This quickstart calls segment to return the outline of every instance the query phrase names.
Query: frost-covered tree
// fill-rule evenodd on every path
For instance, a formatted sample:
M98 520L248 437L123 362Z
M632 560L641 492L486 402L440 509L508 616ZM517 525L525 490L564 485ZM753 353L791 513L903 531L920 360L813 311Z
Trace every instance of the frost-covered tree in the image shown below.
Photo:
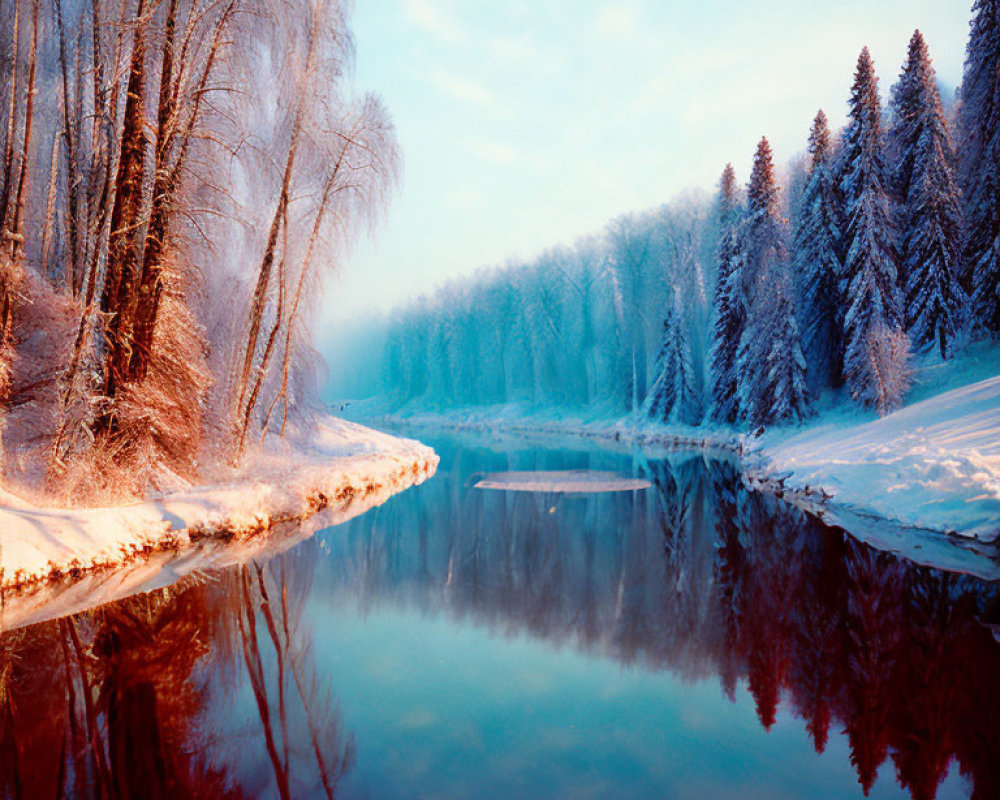
M654 419L669 423L696 424L699 420L692 358L683 299L680 291L674 287L669 308L664 320L662 340L654 371L654 381L648 403L648 414Z
M902 400L912 381L912 371L910 365L910 341L904 330L878 325L869 332L864 363L860 366L864 379L862 383L865 394L859 398L866 404L875 407L882 416L902 405Z
M779 286L773 303L772 334L766 359L767 377L765 399L767 406L761 409L761 418L769 422L786 421L801 421L809 414L806 361L801 348L798 324L789 286Z
M746 318L744 306L735 291L739 281L741 258L738 233L740 210L739 192L732 164L727 164L720 181L718 208L720 235L718 250L712 347L710 357L712 417L720 422L731 423L736 421L739 410L737 392L736 357Z
M904 281L907 322L913 342L919 348L937 347L943 359L949 356L959 335L965 298L957 279L960 243L960 217L959 198L955 177L955 158L927 46L920 32L916 31L911 39L907 59L898 84L894 87L889 151L892 157L892 183L901 238L900 265Z
M799 226L802 213L805 194L811 171L811 158L808 153L797 153L785 167L785 178L787 182L787 187L785 201L786 213L790 230L794 230Z
M971 296L974 319L977 326L995 334L1000 333L1000 79L1000 0L975 0L970 38L968 43L958 116L958 135L960 160L959 183L962 190L964 210L963 267L962 283Z
M844 199L847 216L844 278L841 287L847 308L844 318L844 378L853 399L864 404L873 403L875 389L870 368L869 345L873 332L885 329L893 331L903 329L901 294L897 285L897 263L884 157L884 137L877 79L867 46L860 54L851 95L849 121L843 136L839 161L840 173L839 187Z
M609 247L609 261L613 270L617 295L622 309L620 337L624 348L623 357L629 364L628 388L630 409L636 411L642 406L647 390L647 346L655 334L647 327L642 310L643 302L648 293L649 266L654 260L654 243L651 220L636 214L627 214L613 220L607 227L606 236Z
M843 220L842 208L833 173L833 147L826 115L821 109L815 117L809 138L809 175L799 207L793 238L793 258L800 288L803 349L807 359L810 388L815 392L840 383L842 348L842 306L840 288L842 265L840 254Z
M377 96L356 94L351 84L354 44L347 0L128 0L9 0L0 16L0 322L0 409L4 417L4 445L19 458L3 459L8 479L43 485L63 502L105 502L188 484L270 432L298 426L315 407L319 366L310 345L309 324L324 269L336 269L357 237L379 219L393 185L398 163L394 129Z
M759 141L747 190L747 211L740 235L740 246L746 256L738 279L733 279L745 310L746 322L739 344L736 366L740 416L755 426L765 426L773 422L773 390L768 362L776 326L775 307L776 292L787 280L787 226L781 211L781 197L776 179L771 148L766 137Z

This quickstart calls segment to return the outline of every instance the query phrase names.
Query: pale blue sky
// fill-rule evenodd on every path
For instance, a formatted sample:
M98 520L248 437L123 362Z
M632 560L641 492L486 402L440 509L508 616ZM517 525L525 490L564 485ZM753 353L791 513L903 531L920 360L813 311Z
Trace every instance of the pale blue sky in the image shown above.
M371 308L386 309L455 276L514 257L528 258L540 250L596 230L617 213L655 206L688 187L711 188L729 159L745 182L756 141L766 133L781 164L803 148L815 109L823 107L835 125L842 124L857 54L864 44L872 49L884 96L898 74L912 30L919 26L927 39L941 80L954 87L960 80L972 0L859 0L851 2L788 0L357 0L354 18L357 46L357 87L381 92L394 118L405 161L403 182L374 245L363 243L326 299L325 320L353 318Z

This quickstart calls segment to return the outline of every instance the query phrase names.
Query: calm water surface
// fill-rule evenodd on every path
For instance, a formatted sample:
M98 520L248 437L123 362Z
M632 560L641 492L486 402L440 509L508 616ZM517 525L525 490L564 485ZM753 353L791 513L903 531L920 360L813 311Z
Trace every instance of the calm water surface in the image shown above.
M1000 587L970 577L935 571L871 549L773 500L743 490L733 464L681 452L665 458L429 437L443 458L436 478L345 525L328 530L270 561L189 576L173 586L71 617L7 633L0 638L0 796L20 798L89 797L660 798L1000 797L1000 649L989 623L999 621ZM485 491L471 488L478 474L498 470L606 469L651 481L648 491L574 496Z

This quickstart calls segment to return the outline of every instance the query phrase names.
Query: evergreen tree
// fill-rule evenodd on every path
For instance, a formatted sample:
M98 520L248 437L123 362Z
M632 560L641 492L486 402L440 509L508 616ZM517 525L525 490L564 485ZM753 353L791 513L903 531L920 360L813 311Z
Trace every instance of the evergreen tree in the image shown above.
M684 308L680 291L675 287L672 292L671 303L664 320L662 343L656 360L654 385L651 390L648 412L653 419L669 423L698 424L692 360Z
M788 287L779 287L774 303L773 332L766 361L767 371L767 395L768 405L765 416L768 421L800 421L808 415L809 409L806 363L800 344L799 330L794 307Z
M734 293L739 278L741 266L738 232L740 208L735 172L731 164L727 164L721 179L718 206L718 216L720 228L715 295L715 316L713 326L713 340L710 362L712 393L712 417L718 421L733 424L738 416L736 357L745 322L744 305Z
M797 327L781 319L780 297L788 281L787 268L786 222L781 213L780 191L776 181L771 148L766 138L762 138L756 151L753 169L747 191L747 214L741 233L741 246L745 254L745 262L740 277L740 298L744 304L746 320L737 355L738 392L741 417L755 426L765 426L785 417L774 414L785 405L777 396L785 391L786 385L777 385L773 380L781 378L781 369L771 370L772 345L778 337L794 338L794 350L800 355Z
M914 168L914 124L925 96L920 85L922 78L920 71L929 67L929 54L923 53L927 60L926 66L921 64L920 46L924 43L919 31L915 31L910 41L907 56L897 82L891 87L888 108L888 129L886 133L885 156L887 187L897 220L901 226L905 223L905 207ZM900 264L900 284L905 285L902 269Z
M839 161L840 173L839 187L844 199L847 217L844 275L841 287L847 309L843 320L844 350L844 378L853 398L864 404L874 405L879 378L872 366L871 349L874 335L903 328L901 295L897 283L897 265L884 159L884 138L877 80L869 51L864 47L859 58L851 95L849 121L844 133ZM884 380L894 381L893 376L880 376Z
M960 332L964 294L957 280L960 228L959 196L955 179L955 159L927 46L920 32L916 30L910 42L908 56L899 81L893 92L893 123L890 133L890 153L893 159L892 181L899 225L902 235L900 261L904 281L907 321L914 344L919 348L938 347L942 358L948 357Z
M995 334L1000 332L1000 81L997 77L1000 72L1000 0L975 0L970 38L967 48L958 119L958 132L960 159L959 182L962 191L964 210L963 264L962 285L971 296L974 321L978 326Z
M842 237L843 214L835 183L832 166L832 143L826 115L821 109L815 117L809 139L810 168L793 239L795 265L800 287L803 348L807 359L810 389L815 392L840 383L842 346L842 306L839 285L842 269L839 250Z

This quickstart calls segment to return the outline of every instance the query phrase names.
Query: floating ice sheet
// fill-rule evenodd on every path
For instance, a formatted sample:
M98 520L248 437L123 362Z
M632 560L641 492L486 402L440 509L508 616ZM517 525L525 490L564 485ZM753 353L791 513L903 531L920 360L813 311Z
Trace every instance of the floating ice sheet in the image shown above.
M486 475L475 484L473 488L544 493L583 493L616 492L650 489L651 484L646 480L624 477L615 473L589 470L569 470L567 471L531 471L492 473Z

